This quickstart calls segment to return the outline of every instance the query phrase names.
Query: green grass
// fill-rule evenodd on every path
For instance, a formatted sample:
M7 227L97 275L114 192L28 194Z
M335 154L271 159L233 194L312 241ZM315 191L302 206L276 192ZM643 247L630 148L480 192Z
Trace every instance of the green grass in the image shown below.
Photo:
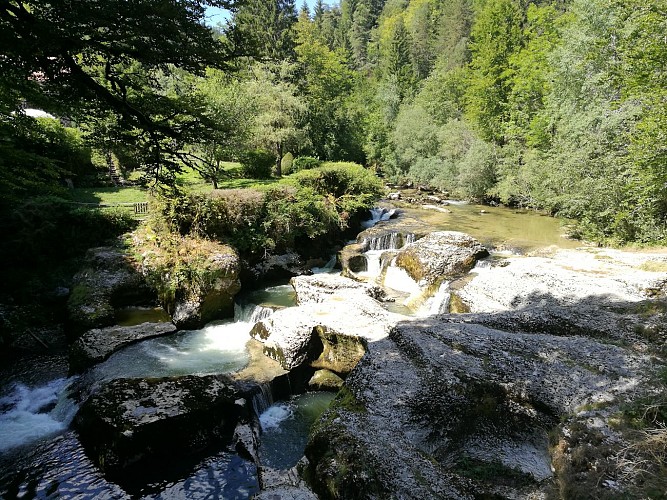
M110 187L88 188L77 188L69 191L71 201L81 203L106 204L134 203L148 200L148 191L142 188L134 187Z

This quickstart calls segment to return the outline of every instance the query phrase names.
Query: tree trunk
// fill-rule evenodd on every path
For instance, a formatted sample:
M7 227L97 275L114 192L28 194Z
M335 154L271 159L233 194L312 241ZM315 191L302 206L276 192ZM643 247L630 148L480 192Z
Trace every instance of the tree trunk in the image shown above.
M276 176L281 178L282 174L281 164L282 158L282 149L283 151L282 143L277 143L276 146L276 154L277 152L276 161Z

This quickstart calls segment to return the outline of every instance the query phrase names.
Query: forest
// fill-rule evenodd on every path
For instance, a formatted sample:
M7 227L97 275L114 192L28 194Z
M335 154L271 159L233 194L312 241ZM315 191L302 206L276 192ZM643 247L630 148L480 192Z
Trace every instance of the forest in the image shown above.
M215 186L230 175L229 161L240 162L248 178L279 176L326 161L359 162L389 182L428 185L460 198L540 210L577 221L576 236L605 243L663 243L667 242L666 73L666 3L662 0L346 0L330 5L318 0L312 10L289 0L164 0L122 1L58 0L50 1L7 1L0 10L0 207L6 232L16 229L11 221L25 220L25 204L40 196L66 197L67 185L92 186L112 168L141 174L142 184L169 194L183 169L193 170ZM228 9L228 21L211 29L204 23L207 4ZM24 108L39 108L61 119L26 116Z

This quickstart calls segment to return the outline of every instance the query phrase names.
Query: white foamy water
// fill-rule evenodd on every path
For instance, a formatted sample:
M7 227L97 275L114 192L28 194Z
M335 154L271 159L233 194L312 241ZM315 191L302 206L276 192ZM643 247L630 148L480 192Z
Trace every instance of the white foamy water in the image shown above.
M279 403L281 404L276 404L270 407L262 413L259 417L260 424L263 431L268 431L266 430L277 428L285 421L293 416L293 409L286 403Z
M30 388L20 384L16 385L10 394L0 399L0 407L3 411L0 415L0 452L10 449L65 430L75 415L78 408L67 396L67 388L73 380L62 378L34 388Z
M427 317L435 315L442 314L449 312L450 294L449 282L443 282L440 286L438 290L433 296L426 300L424 304L420 308L416 315L419 317Z
M375 208L370 210L371 215L371 219L362 222L361 224L364 229L368 229L374 226L379 222L389 220L395 213L395 209Z
M373 279L379 277L381 270L381 255L385 252L382 250L370 250L366 252L365 251L364 256L366 260L366 270L356 274L362 277Z
M106 361L91 370L91 376L97 381L125 378L155 377L197 374L228 373L242 369L247 364L248 356L246 346L253 323L245 322L211 323L201 330L181 332L173 335L148 340L129 346L113 355Z
M390 265L387 269L384 280L384 286L386 287L412 295L421 292L421 290L417 282L409 276L407 272L403 269L393 265Z
M333 272L335 266L337 262L337 256L334 254L326 264L322 267L313 267L311 270L313 274L320 274L329 273Z

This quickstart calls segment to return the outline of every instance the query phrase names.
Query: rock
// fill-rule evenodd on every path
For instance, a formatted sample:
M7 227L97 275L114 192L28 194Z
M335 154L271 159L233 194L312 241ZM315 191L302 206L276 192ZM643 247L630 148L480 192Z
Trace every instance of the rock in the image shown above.
M99 329L91 329L78 338L70 347L69 357L70 361L70 371L75 373L83 371L93 365L105 360L113 353L125 346L145 339L173 333L178 329L171 323L145 323L129 327L116 326Z
M544 496L552 472L548 433L560 424L561 418L585 404L608 400L623 401L632 391L649 362L648 356L635 355L621 348L580 337L566 338L547 335L507 333L472 324L459 324L452 316L449 323L441 319L400 324L392 330L389 338L370 344L368 352L349 376L343 389L313 429L306 451L310 464L308 476L315 492L326 498L475 498L484 497L523 498Z
M463 233L450 231L431 233L413 244L401 250L398 254L395 261L396 266L405 270L411 278L423 288L437 284L444 280L454 279L465 274L473 268L477 260L488 255L488 251L475 239Z
M108 326L114 323L115 308L133 305L147 305L155 301L155 294L151 290L127 253L117 247L100 247L91 249L87 252L83 267L74 277L72 290L67 303L68 312L71 328L75 334L94 328Z
M289 370L305 364L319 368L325 368L345 376L365 352L367 342L385 338L390 329L401 317L388 312L375 298L381 292L380 288L339 276L322 274L313 276L293 278L292 282L297 294L299 306L278 311L268 318L256 323L251 332L253 337L264 343L264 353L280 362L284 369Z
M589 252L560 250L551 257L513 257L504 260L504 266L480 271L456 292L471 313L480 313L465 319L508 331L516 330L564 335L582 335L633 343L647 341L642 336L649 332L654 336L667 338L664 314L645 315L648 301L654 297L647 289L647 283L654 283L667 275L663 272L650 272L637 269L630 263L611 258L599 259Z
M154 467L169 463L174 455L182 457L198 453L210 446L231 443L239 422L249 422L253 419L252 406L248 402L252 388L235 384L226 375L199 376L153 379L121 379L110 382L98 393L90 397L81 408L75 419L75 425L88 456L111 478L121 479L127 474L136 474L149 464Z
M394 192L392 193L388 193L390 194L386 197L390 200L400 200L401 198L401 193L399 192Z
M294 277L305 274L310 274L311 265L303 261L300 255L295 252L287 252L289 253L278 255L270 254L259 263L251 267L250 271L251 277L253 282L263 282Z
M308 387L312 390L319 391L331 391L336 392L344 385L344 380L333 372L325 369L322 369L315 372L308 383Z
M443 213L452 213L452 211L443 207L434 205L426 204L428 205L422 205L421 209L428 210L432 210L437 211Z
M326 274L320 274L311 276L303 276L294 278L290 281L295 291L298 304L317 303L321 303L346 294L360 294L368 296L381 301L385 294L384 290L380 287L376 285L358 282L341 276Z

